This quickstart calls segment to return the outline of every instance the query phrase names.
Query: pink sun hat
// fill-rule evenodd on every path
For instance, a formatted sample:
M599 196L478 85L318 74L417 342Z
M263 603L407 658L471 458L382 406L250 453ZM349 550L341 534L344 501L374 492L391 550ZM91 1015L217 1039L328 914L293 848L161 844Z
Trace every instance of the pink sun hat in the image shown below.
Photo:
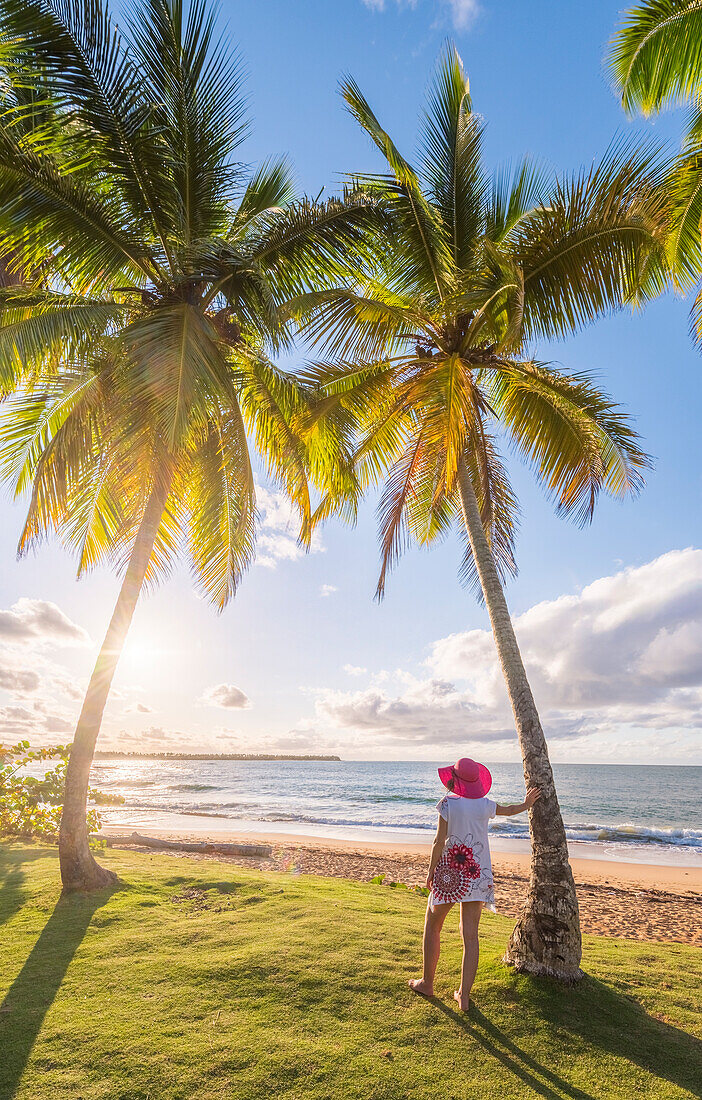
M485 796L491 788L492 780L490 771L483 765L469 758L460 758L455 765L442 767L438 769L439 778L445 787L453 779L453 793L461 797L470 798L480 798Z

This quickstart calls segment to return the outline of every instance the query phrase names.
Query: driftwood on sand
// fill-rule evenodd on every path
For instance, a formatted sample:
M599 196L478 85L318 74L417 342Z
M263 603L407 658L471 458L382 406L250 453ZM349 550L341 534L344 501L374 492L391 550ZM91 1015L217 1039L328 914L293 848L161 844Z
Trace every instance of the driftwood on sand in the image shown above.
M96 834L97 839L104 840L108 846L120 846L126 844L160 850L177 850L191 852L256 857L270 857L272 850L271 845L259 843L215 843L210 841L194 842L177 840L173 841L147 836L133 832L129 834Z

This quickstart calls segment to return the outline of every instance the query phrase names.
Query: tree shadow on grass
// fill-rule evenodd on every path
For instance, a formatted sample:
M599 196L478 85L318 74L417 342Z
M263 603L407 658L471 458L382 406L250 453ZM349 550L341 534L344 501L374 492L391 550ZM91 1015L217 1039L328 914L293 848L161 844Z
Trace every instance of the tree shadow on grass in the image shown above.
M15 1096L35 1042L46 1016L63 981L69 966L84 937L95 912L106 903L118 887L109 887L89 895L71 894L60 898L15 981L11 985L0 1007L0 1100L11 1100Z
M702 1097L702 1043L689 1033L650 1016L638 1003L618 993L605 983L588 976L575 988L558 986L546 980L530 979L530 1004L533 1011L562 1033L566 1030L589 1045L632 1063L655 1077L669 1082L697 1097ZM536 1093L550 1100L595 1100L594 1095L575 1086L543 1065L520 1047L473 1004L468 1016L433 998L431 1003L461 1027L492 1056Z
M583 998L579 1005L559 986L557 997L544 981L534 981L534 1006L548 1022L581 1037L584 1041L638 1066L652 1075L687 1090L695 1097L702 1097L702 1042L693 1035L651 1015L634 999L618 992L606 983L587 975L576 989L578 999Z
M241 889L244 883L233 879L224 880L217 879L207 880L198 878L191 876L175 876L164 880L164 885L170 887L185 887L195 889L201 891L211 891L223 894L235 893Z
M24 865L34 860L44 858L51 853L51 849L24 847L18 848L0 843L0 926L10 920L22 907L28 896L28 892L25 888L26 873Z

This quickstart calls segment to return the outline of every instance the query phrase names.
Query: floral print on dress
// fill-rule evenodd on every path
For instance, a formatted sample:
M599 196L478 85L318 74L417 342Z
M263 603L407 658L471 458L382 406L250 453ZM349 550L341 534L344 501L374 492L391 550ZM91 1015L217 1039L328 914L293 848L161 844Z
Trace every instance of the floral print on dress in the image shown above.
M464 898L466 894L471 892L473 881L480 879L481 869L474 857L472 848L460 843L455 843L445 849L435 870L432 885L435 899L440 903L454 902Z
M483 854L483 844L473 841L472 845L467 844L454 837L449 837L434 873L432 885L432 903L443 904L474 900L482 900L486 907L494 910L494 888L492 874L481 869L481 858Z

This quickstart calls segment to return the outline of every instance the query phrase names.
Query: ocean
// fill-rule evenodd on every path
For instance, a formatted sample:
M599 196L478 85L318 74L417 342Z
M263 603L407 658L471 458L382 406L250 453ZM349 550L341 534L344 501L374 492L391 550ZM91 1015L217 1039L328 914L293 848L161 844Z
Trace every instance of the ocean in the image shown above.
M90 785L125 798L125 804L103 809L104 824L115 830L169 830L176 834L277 833L372 841L429 843L436 824L435 804L443 792L433 762L193 761L103 757L93 765ZM561 764L553 767L571 853L584 857L702 866L702 767ZM494 779L490 796L504 803L521 801L524 790L520 763L488 763ZM525 814L512 818L496 818L490 825L491 846L510 850L528 849L528 821Z

